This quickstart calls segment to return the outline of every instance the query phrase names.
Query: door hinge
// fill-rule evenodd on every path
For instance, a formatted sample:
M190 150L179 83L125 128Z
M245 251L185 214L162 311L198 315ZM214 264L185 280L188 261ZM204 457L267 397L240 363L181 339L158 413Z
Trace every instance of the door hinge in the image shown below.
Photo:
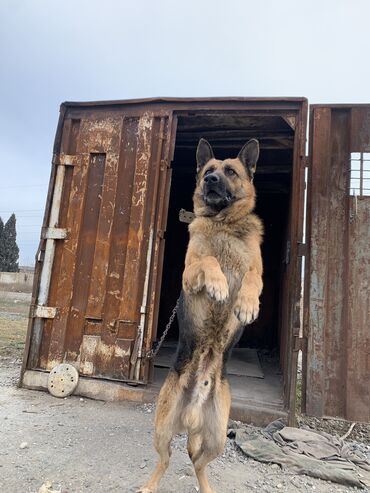
M296 336L294 342L294 351L300 351L298 350L304 351L306 350L307 344L307 337L302 337Z
M298 249L298 255L299 257L306 256L307 247L306 243L303 243L298 241L297 243Z
M51 319L55 318L57 312L57 308L55 307L49 307L41 305L36 305L33 307L32 314L32 318L40 318Z
M53 240L62 239L66 239L68 235L68 230L65 228L58 228L44 227L46 228L42 228L41 238L44 239L55 239Z
M79 156L75 155L69 155L64 153L60 153L58 154L54 154L53 157L52 163L56 165L73 166L75 166L79 164Z

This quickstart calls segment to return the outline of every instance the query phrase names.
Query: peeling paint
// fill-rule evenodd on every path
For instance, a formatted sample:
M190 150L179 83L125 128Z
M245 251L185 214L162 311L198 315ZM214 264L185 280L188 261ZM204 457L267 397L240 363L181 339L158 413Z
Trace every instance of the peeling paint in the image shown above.
M129 347L125 349L119 345L115 344L108 345L102 340L100 336L91 336L85 335L83 338L80 350L81 357L80 368L81 374L90 375L94 374L95 367L97 364L99 368L110 367L114 360L122 361L129 358L131 353L131 348Z

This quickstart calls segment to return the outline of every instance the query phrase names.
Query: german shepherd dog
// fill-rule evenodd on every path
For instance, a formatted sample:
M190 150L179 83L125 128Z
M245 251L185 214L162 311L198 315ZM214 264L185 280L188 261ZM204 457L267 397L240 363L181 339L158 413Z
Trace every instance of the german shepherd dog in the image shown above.
M215 158L211 146L205 139L200 139L197 150L197 184L193 198L195 218L189 227L190 239L186 255L178 317L179 325L179 340L175 363L161 389L158 400L155 421L155 436L154 443L160 459L150 480L138 492L149 493L156 491L160 481L169 464L171 440L176 433L187 432L188 436L187 448L195 469L201 493L214 493L208 482L206 469L209 462L222 453L225 445L231 400L229 385L226 376L226 365L230 351L240 338L245 325L255 321L259 311L259 299L262 289L262 263L260 247L262 239L263 229L261 221L253 212L256 194L253 179L259 154L258 140L252 139L244 145L236 159L219 160Z

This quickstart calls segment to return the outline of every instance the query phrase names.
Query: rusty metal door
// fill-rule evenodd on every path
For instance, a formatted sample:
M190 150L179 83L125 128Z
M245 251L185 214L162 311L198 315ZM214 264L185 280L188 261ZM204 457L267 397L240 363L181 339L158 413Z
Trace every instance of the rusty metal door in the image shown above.
M54 159L55 166L66 164L58 227L67 231L67 238L57 241L47 305L56 309L55 317L43 321L38 344L32 344L34 355L29 360L29 367L48 369L61 362L71 362L78 366L81 375L140 382L146 379L141 363L144 342L152 333L153 315L148 325L149 297L154 306L160 301L152 294L163 235L164 192L170 179L169 168L173 150L172 142L175 130L175 121L170 111L150 112L138 109L129 109L97 111L93 108L74 109L72 105L65 113L62 130L60 148Z
M370 421L370 333L369 329L370 309L370 105L334 105L330 106L315 106L311 107L310 132L310 158L308 192L307 236L308 248L305 275L305 295L304 328L308 341L307 355L304 361L305 386L304 391L305 409L308 414L318 416L336 416L351 420Z

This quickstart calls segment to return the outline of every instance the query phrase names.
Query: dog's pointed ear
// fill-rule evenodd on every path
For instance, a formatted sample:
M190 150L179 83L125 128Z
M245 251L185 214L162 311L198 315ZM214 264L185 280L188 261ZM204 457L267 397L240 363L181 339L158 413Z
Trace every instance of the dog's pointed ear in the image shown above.
M250 139L243 147L239 153L238 158L246 168L252 178L256 168L256 166L259 155L259 143L257 139Z
M213 151L208 141L203 138L201 138L198 144L196 155L197 168L197 172L199 172L208 161L214 157Z

